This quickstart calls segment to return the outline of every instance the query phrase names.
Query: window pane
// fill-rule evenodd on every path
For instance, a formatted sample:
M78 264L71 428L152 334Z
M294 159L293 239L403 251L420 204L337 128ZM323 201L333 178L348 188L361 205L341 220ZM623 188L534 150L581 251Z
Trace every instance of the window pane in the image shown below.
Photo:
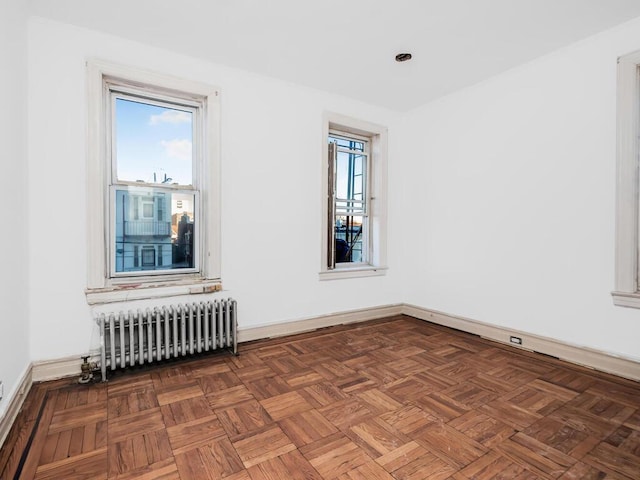
M337 156L336 175L336 193L337 209L350 213L355 213L364 212L364 207L363 203L364 198L366 155L348 153L342 152L338 152Z
M146 218L153 218L153 203L152 203L147 202L143 203L143 217Z
M352 139L347 139L333 136L329 135L329 141L333 143L337 143L338 147L344 148L355 151L364 152L365 146L365 142Z
M196 195L191 193L177 193L168 189L135 187L135 189L115 189L115 273L132 272L147 270L170 270L195 268L195 215ZM170 212L169 217L164 212ZM142 216L137 215L142 211Z
M155 247L151 246L145 246L142 250L142 265L143 269L154 268L155 266Z
M117 179L121 181L129 181L150 183L192 185L193 157L192 151L193 133L193 115L192 111L153 105L139 101L116 98L115 103L116 118L115 123L115 146Z
M334 226L335 230L335 245L336 263L362 262L366 261L363 255L363 240L364 224L365 218L361 216L340 215L336 217Z

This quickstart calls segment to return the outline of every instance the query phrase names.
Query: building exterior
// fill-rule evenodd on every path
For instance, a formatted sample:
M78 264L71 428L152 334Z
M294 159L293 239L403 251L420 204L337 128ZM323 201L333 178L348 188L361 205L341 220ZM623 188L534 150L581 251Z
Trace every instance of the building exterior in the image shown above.
M115 272L126 272L146 270L169 269L173 268L173 255L171 219L171 212L167 210L171 204L171 194L148 189L141 191L122 190L116 190L115 236Z

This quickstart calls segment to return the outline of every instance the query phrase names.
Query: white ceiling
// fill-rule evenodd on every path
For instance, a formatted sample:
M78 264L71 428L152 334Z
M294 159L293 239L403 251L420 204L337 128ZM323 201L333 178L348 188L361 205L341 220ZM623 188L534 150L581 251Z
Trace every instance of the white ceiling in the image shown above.
M408 110L441 96L484 79L640 15L640 0L214 0L31 0L33 14L109 33L181 53L350 97L395 110ZM402 64L394 62L395 53L412 52L414 59Z

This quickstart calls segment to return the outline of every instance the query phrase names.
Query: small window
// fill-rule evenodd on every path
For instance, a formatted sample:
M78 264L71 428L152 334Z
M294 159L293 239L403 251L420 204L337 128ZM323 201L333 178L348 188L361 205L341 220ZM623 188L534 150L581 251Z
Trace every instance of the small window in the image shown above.
M386 128L335 114L327 114L325 126L325 184L326 200L323 207L323 251L320 278L325 279L378 275L386 271Z
M151 246L146 246L142 248L142 269L146 269L155 267L155 248Z
M369 243L368 198L367 173L369 169L369 139L335 131L330 131L329 138L330 165L332 188L330 204L333 228L330 233L333 237L329 243L330 248L328 269L333 269L340 264L367 264L368 260L370 247Z
M148 202L144 202L146 203L143 203L143 218L153 218L153 203Z

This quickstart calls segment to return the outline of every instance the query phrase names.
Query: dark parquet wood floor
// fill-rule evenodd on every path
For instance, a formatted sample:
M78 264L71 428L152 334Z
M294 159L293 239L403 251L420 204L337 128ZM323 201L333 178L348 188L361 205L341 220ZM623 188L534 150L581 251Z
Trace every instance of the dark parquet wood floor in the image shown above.
M106 383L80 387L67 380L34 386L8 443L0 454L1 479L171 479L282 480L295 479L384 480L597 479L640 480L640 384L567 364L546 356L523 352L466 334L403 316L360 324L326 329L317 332L242 345L238 357L222 354L117 374ZM31 431L39 416L39 421L19 476L14 476Z

